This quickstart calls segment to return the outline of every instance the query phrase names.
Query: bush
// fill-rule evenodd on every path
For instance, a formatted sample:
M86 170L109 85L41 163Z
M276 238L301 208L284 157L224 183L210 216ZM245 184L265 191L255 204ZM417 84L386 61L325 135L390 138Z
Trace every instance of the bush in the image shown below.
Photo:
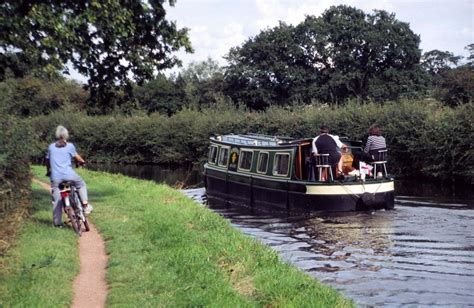
M33 133L26 121L0 114L0 215L4 215L9 210L20 204L24 203L28 200L30 193L29 156L34 152L35 140Z
M423 145L420 155L423 155L425 164L422 169L423 173L441 178L447 175L451 175L473 180L474 176L474 150L472 144L474 140L474 129L472 120L474 115L473 104L471 103L457 108L439 107L435 110L431 110L426 122L426 126L420 136L420 140Z

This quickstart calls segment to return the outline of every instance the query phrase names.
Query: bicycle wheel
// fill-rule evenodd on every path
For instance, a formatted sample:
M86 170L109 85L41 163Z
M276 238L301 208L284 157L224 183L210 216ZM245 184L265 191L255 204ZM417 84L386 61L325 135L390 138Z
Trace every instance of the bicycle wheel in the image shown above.
M75 232L77 233L80 237L82 232L80 222L74 212L74 210L72 206L68 206L67 209L67 215Z
M84 225L85 229L86 232L90 231L90 229L86 214L85 215L84 209L82 205L82 203L76 191L74 194L74 207L76 210L76 215L78 222L80 228L81 226L81 221Z

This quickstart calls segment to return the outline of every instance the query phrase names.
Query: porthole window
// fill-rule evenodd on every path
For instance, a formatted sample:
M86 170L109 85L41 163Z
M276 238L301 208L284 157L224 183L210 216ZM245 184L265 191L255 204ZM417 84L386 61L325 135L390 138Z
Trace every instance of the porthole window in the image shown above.
M229 158L229 149L227 148L221 148L220 150L218 162L218 165L223 166L227 166Z
M250 170L252 165L253 151L250 151L242 150L240 156L239 165L239 169L248 171Z
M276 153L275 156L273 167L273 173L274 175L283 176L287 176L289 171L289 161L290 155L286 153Z
M209 163L216 164L217 160L218 147L214 145L213 144L210 148L209 153Z
M260 173L266 173L268 168L268 159L269 155L268 152L260 152L259 155L257 165L257 172Z

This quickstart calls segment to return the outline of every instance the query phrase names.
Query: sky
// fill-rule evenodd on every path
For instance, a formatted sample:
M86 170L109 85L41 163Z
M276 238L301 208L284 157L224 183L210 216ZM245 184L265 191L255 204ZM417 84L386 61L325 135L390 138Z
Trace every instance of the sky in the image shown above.
M383 10L395 14L397 20L409 23L413 32L420 35L421 41L420 48L425 52L435 49L446 51L466 57L469 53L463 48L474 42L474 0L321 0L176 0L174 7L165 6L167 13L166 19L176 22L178 28L188 27L191 42L195 52L190 55L181 50L178 54L185 68L192 62L203 61L210 57L222 65L226 64L224 57L231 47L239 46L248 39L257 35L263 30L277 26L280 20L288 24L296 25L303 21L306 15L320 16L325 10L334 5L344 4L361 9L367 13L371 13L374 9ZM70 77L85 80L75 73Z
M190 38L196 53L192 54L179 53L183 62L202 61L210 57L225 65L223 57L231 47L238 46L251 37L255 36L262 30L277 26L280 20L288 24L296 25L303 21L306 15L319 16L332 5L346 4L361 9L367 13L371 13L375 9L384 10L395 14L398 20L409 23L412 30L421 37L420 49L424 52L436 49L452 52L456 55L469 55L463 48L474 41L474 0L336 0L177 0L174 7L167 7L167 19L175 21L180 28L185 27L190 29Z

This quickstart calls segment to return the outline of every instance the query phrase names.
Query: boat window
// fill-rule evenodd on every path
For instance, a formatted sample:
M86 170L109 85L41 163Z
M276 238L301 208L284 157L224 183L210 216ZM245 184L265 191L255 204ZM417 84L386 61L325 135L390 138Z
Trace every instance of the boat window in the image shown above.
M218 165L223 166L227 166L228 162L229 154L228 156L229 150L228 148L222 148L221 147L218 161Z
M286 153L277 153L276 155L275 153L275 158L273 168L273 174L275 175L286 176L288 175L289 167L289 161L290 155Z
M209 153L209 163L215 164L217 160L217 157L218 147L214 145L213 144L210 148Z
M260 173L265 173L267 172L268 164L268 159L269 155L268 152L260 152L259 155L257 166L257 172Z
M242 150L240 156L239 165L239 169L246 170L250 170L251 168L253 155L253 151L250 151Z

